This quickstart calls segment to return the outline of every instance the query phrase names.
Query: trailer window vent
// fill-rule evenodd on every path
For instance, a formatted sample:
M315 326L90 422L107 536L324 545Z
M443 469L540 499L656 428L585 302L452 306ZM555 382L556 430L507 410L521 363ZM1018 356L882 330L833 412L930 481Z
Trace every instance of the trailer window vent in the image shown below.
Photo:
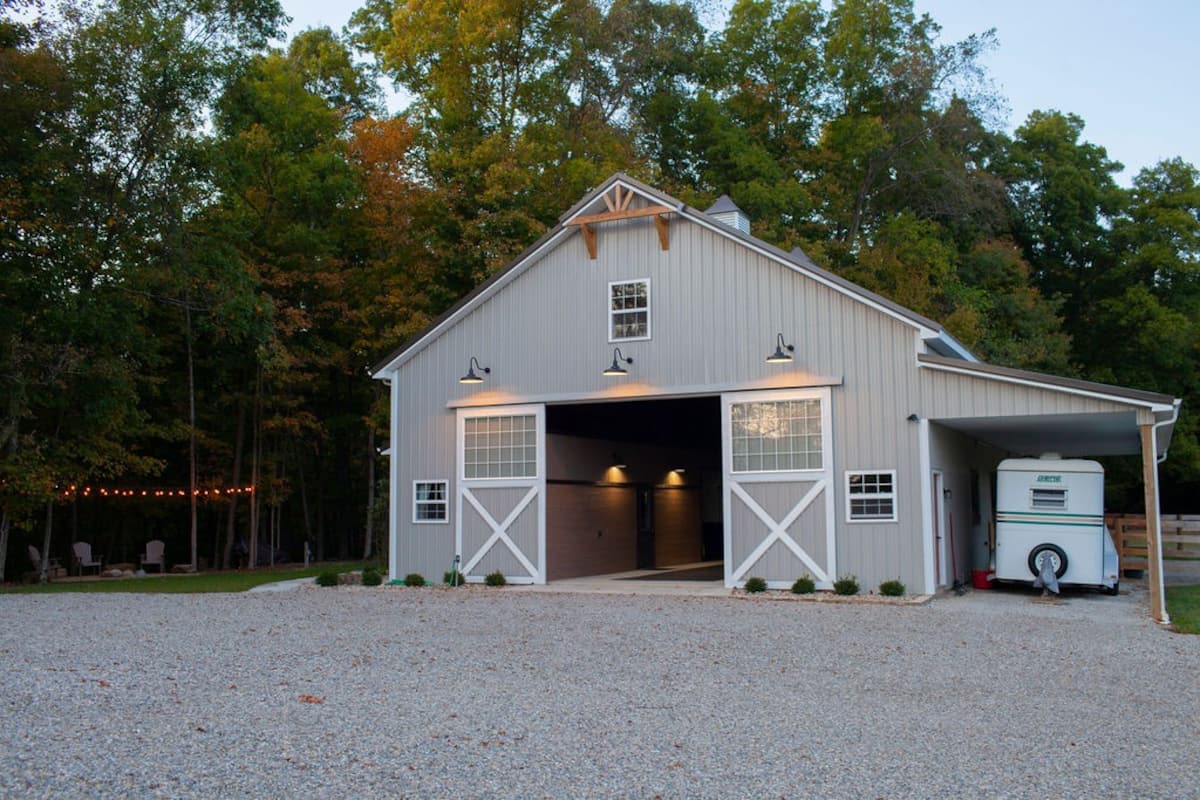
M1031 507L1035 509L1065 509L1067 506L1067 490L1063 489L1031 489Z

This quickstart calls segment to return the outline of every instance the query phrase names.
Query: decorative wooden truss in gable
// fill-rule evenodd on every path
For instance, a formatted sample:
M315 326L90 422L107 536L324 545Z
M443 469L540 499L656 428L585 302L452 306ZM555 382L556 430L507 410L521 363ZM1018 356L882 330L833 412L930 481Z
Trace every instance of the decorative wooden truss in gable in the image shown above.
M646 217L652 217L658 234L661 249L665 251L669 249L669 231L667 215L675 210L665 205L653 204L645 207L633 209L629 207L635 192L617 183L602 198L608 210L604 212L574 218L567 224L579 226L590 259L597 259L597 237L596 226L608 222Z

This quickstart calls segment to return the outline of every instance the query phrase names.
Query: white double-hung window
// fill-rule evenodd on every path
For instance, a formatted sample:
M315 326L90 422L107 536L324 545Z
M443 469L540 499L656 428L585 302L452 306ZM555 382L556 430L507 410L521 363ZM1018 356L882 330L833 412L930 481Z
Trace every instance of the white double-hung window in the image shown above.
M847 522L897 522L895 492L896 471L846 471Z
M615 282L609 283L609 338L610 342L651 339L650 315L650 281L646 279Z
M448 482L444 480L414 480L413 523L444 523L448 521Z

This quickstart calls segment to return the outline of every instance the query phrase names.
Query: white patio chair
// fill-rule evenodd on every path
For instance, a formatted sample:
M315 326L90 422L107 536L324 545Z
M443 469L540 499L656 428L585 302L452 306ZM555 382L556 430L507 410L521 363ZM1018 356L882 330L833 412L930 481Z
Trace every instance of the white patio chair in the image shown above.
M51 556L48 559L48 577L61 577L66 575L66 570L61 564L58 558ZM28 552L34 571L40 574L42 566L42 558L39 550L34 545L28 545Z
M92 550L90 544L85 542L75 542L72 547L78 574L82 574L82 569L95 567L98 575L102 567L102 558L99 557L93 558Z
M141 557L140 562L143 569L147 566L153 564L158 566L160 572L165 572L165 544L160 540L152 540L146 543L146 552Z

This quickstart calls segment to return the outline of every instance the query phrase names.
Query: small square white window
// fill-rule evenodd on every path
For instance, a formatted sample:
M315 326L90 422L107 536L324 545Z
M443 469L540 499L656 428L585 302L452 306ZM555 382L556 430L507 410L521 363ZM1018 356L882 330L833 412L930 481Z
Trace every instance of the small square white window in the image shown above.
M650 283L648 279L609 283L609 341L643 340L651 338L650 315Z
M448 482L443 480L414 481L413 523L444 523L448 521Z
M847 522L891 522L897 520L895 498L895 482L896 472L892 471L847 471L846 476Z

